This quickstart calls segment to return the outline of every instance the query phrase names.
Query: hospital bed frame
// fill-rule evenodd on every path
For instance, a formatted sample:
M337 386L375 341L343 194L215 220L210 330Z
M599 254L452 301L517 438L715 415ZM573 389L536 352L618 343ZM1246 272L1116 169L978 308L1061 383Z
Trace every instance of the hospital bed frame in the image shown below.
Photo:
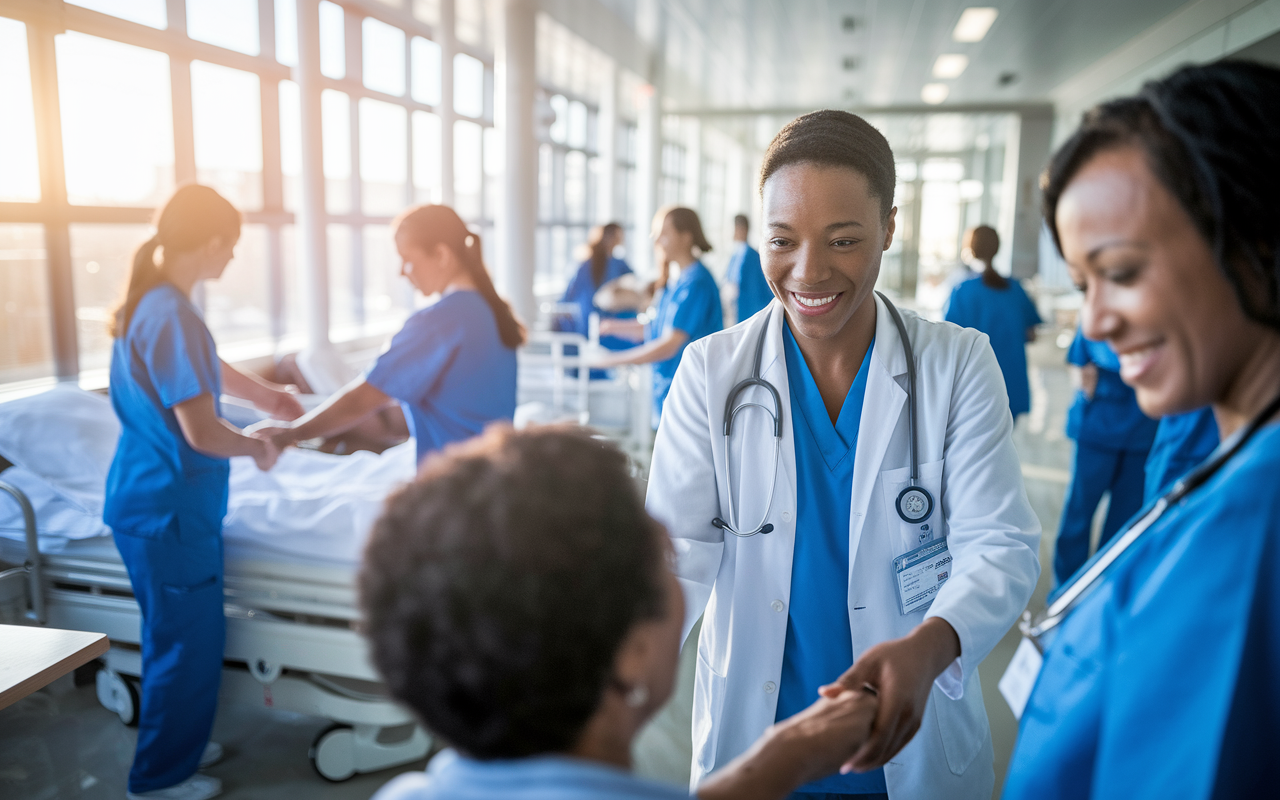
M226 644L221 695L232 702L274 708L330 719L333 723L314 739L308 755L318 774L330 781L341 781L358 774L410 763L428 755L432 740L405 709L389 699L369 661L367 644L353 628L357 619L353 569L246 560L227 562L225 580ZM59 553L43 554L38 550L37 519L24 492L0 480L0 490L22 507L25 526L25 564L0 572L0 598L14 594L15 585L25 584L22 623L105 633L113 643L96 678L99 701L128 724L136 724L141 671L140 614L124 565L117 556Z

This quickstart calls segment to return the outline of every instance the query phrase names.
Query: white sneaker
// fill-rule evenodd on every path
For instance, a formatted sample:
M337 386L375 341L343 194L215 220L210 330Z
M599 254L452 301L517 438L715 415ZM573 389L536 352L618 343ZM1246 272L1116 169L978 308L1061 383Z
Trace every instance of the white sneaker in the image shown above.
M224 753L223 747L217 742L210 741L206 745L198 764L198 769L203 769L211 766L222 760Z
M221 794L222 790L221 781L215 778L197 773L186 780L174 785L161 789L140 793L126 792L128 800L144 800L148 799L163 800L207 800Z

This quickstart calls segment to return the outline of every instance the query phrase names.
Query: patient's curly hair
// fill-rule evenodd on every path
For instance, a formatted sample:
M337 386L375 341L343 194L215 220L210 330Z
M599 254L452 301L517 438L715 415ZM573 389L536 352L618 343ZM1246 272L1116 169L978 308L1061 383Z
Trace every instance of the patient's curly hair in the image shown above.
M639 621L661 617L666 607L661 570L666 568L660 528L647 514L622 452L580 428L550 426L519 432L497 425L483 435L427 459L417 479L393 495L372 532L358 580L364 631L371 644L373 660L394 696L416 712L428 728L467 755L480 759L515 758L567 750L575 743L611 683L614 658L626 634Z

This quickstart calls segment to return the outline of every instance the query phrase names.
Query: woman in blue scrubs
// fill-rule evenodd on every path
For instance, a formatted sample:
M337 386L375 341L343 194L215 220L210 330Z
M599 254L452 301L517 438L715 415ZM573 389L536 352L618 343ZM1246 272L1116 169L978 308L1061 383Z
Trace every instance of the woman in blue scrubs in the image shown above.
M647 324L626 320L610 320L601 324L601 332L637 341L643 340L645 344L597 359L595 366L607 368L627 364L653 363L653 429L657 429L664 402L687 344L724 328L719 290L714 278L698 258L711 250L696 212L683 206L659 210L654 219L655 254L660 275L655 287L662 290L656 310ZM674 262L680 271L674 282L669 279L670 265Z
M1241 61L1183 68L1132 97L1109 102L1087 113L1081 127L1053 158L1047 173L1045 216L1074 279L1085 293L1081 319L1086 336L1107 341L1120 357L1122 375L1147 415L1163 416L1211 405L1224 442L1206 468L1188 477L1190 492L1157 504L1112 543L1103 573L1062 615L1039 625L1043 661L1025 710L1004 794L1006 800L1070 798L1258 798L1275 796L1275 757L1280 736L1280 579L1280 494L1275 487L1280 468L1280 205L1280 70Z
M624 260L612 256L614 250L624 242L624 231L619 223L609 223L593 229L588 240L591 256L581 264L566 290L560 302L577 306L577 313L556 318L554 325L555 330L573 332L585 336L589 335L589 320L592 313L598 314L601 320L616 318L632 319L637 315L632 311L605 311L596 306L594 300L597 291L605 284L623 275L633 273ZM612 336L601 336L600 345L612 350L620 350L632 347L634 342Z
M208 741L217 704L224 642L222 521L226 512L230 456L252 456L261 470L271 469L279 452L272 443L244 435L220 418L219 398L223 392L251 401L266 413L290 419L303 411L297 400L283 388L240 373L219 359L212 336L189 298L197 281L218 279L230 260L242 226L239 212L211 188L192 184L179 189L158 214L156 235L135 252L126 298L114 316L109 396L121 424L121 435L107 481L104 517L127 569L142 616L142 690L136 751L128 782L128 797L207 798L220 793L219 780L195 772L215 760L222 750Z
M1142 414L1133 391L1121 380L1119 360L1105 342L1089 341L1079 329L1067 353L1067 361L1079 368L1081 384L1067 417L1066 434L1077 444L1071 483L1065 499L1055 548L1054 567L1055 586L1062 583L1087 561L1094 514L1104 494L1109 494L1109 504L1098 545L1101 549L1143 505L1143 487L1146 464L1158 423Z
M1015 419L1030 410L1030 391L1027 371L1026 344L1035 340L1035 327L1043 322L1034 305L1019 282L1001 275L994 269L993 260L999 248L999 238L995 229L980 225L971 232L969 245L974 257L985 265L977 280L962 280L952 291L944 319L964 327L973 328L987 334L1005 380L1011 411Z
M425 205L406 210L393 224L395 244L402 261L402 273L423 295L440 295L439 300L413 314L366 373L313 411L289 425L269 425L257 430L281 447L343 431L393 402L401 403L415 440L418 460L452 442L475 436L490 422L513 419L516 403L516 348L525 342L525 329L506 302L499 297L483 262L480 237L470 232L455 211L447 206Z

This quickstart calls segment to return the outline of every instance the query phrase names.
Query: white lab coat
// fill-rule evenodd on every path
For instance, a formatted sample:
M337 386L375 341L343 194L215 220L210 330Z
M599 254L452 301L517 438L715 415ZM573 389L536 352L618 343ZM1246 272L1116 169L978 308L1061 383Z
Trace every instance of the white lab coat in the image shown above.
M901 522L893 503L910 476L906 360L897 327L878 296L876 332L856 450L851 510L848 602L854 659L876 643L905 636L927 617L943 617L957 632L963 654L935 681L919 732L884 768L890 798L990 798L993 790L993 750L977 672L978 665L1015 622L1037 584L1040 525L1028 502L1012 437L1012 420L1001 372L985 334L901 312L916 353L921 479L938 503L929 521L934 534L948 537L954 572L927 610L901 614L891 559L922 544L920 526ZM684 354L663 412L652 461L646 507L671 532L687 606L685 633L704 615L698 650L693 717L693 783L742 753L774 722L788 620L797 499L792 414L782 335L784 312L777 301L745 322L691 344ZM711 525L713 517L729 519L726 469L731 469L739 525L749 529L764 515L773 479L774 437L768 416L754 408L738 414L727 466L722 435L726 397L733 385L751 374L756 342L767 325L761 373L780 393L784 420L775 496L767 518L776 527L768 534L739 539ZM753 387L740 400L768 403L766 390Z

